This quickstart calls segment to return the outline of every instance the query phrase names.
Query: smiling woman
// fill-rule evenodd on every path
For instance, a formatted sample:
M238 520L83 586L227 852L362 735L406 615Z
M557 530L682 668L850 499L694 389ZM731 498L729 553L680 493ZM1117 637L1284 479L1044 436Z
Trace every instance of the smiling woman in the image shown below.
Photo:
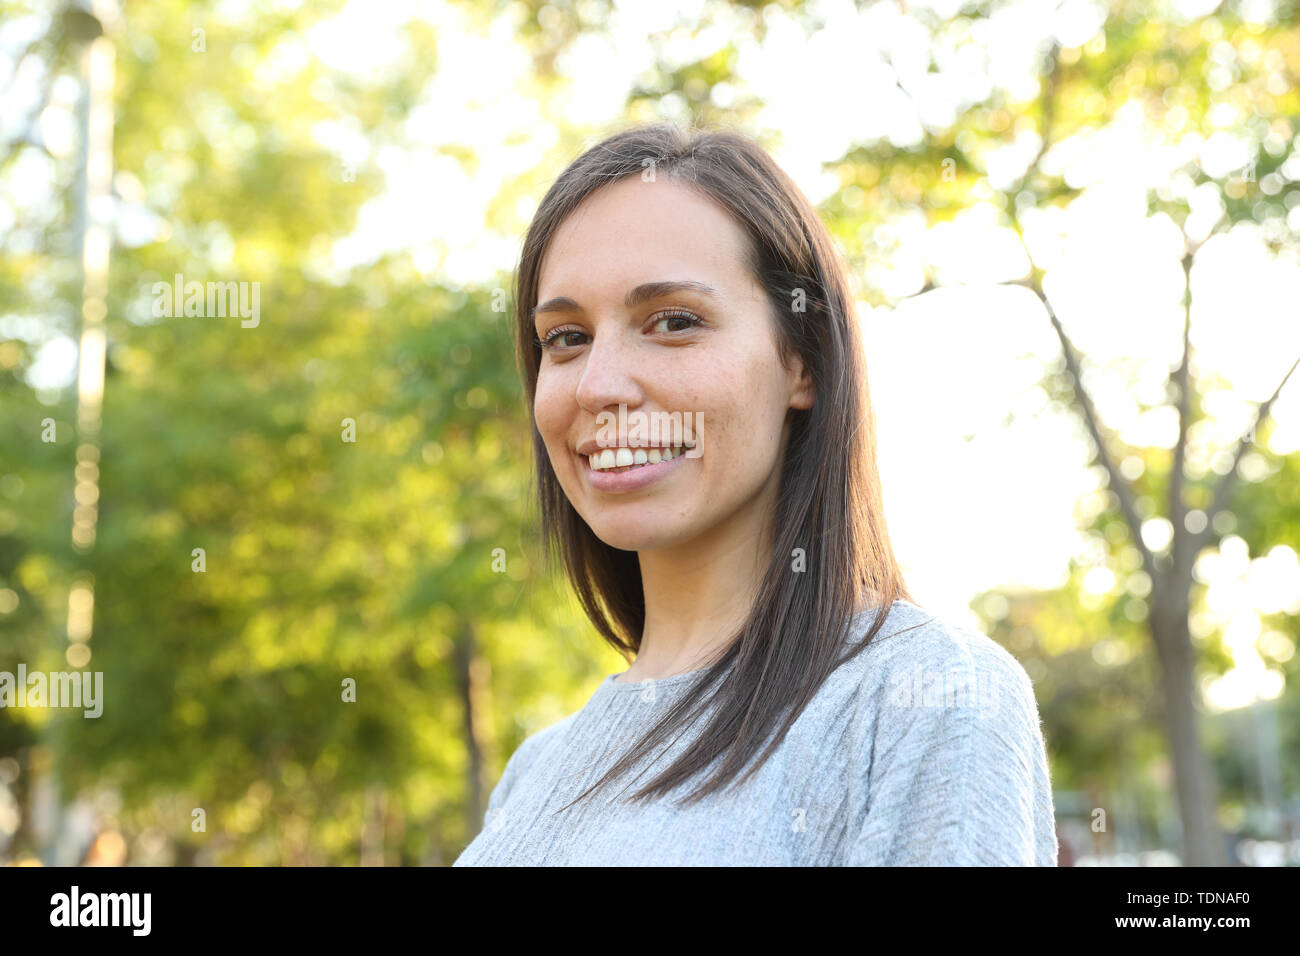
M734 131L680 131L668 123L619 133L582 154L545 195L525 241L516 284L519 359L535 423L533 436L544 531L557 543L575 590L599 634L632 660L627 671L607 677L583 709L527 739L510 759L490 801L486 825L455 865L649 864L814 865L929 863L1056 864L1056 842L1045 752L1032 688L1021 665L986 636L937 620L912 603L893 555L883 515L863 348L841 261L812 205L760 147ZM690 437L601 426L612 418L681 416L700 425ZM661 772L625 801L601 793L626 776L635 782L656 763Z

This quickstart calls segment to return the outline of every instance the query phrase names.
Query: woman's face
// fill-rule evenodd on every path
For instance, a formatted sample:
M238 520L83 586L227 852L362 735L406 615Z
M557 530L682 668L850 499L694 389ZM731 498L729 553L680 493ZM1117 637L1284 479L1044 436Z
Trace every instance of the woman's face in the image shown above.
M776 329L763 291L745 265L746 235L721 206L665 176L649 183L634 175L594 192L561 224L546 250L539 276L535 331L543 347L534 406L535 419L555 473L571 504L604 543L623 550L654 550L689 542L730 522L746 528L750 519L766 520L775 506L788 409L811 407L812 389L796 360L795 370L783 369L777 351ZM665 446L681 445L664 413L692 423L696 448L655 464ZM612 459L647 463L594 470L588 456L608 447ZM670 290L647 285L688 282L694 287ZM627 428L620 436L615 426L622 406ZM645 426L659 424L657 438Z

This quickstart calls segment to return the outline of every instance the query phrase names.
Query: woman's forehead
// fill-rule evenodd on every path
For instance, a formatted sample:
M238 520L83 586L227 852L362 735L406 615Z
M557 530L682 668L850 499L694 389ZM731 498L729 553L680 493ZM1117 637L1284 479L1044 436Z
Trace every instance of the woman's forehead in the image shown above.
M661 177L651 184L632 177L594 192L562 223L550 241L539 272L539 302L552 296L571 295L578 289L602 290L621 296L641 283L685 278L705 283L726 293L745 280L747 238L741 228L722 207L692 189Z

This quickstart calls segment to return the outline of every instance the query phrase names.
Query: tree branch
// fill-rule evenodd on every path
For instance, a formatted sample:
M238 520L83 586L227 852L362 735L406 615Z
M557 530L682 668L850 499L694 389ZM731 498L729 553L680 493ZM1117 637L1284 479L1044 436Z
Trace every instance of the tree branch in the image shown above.
M1109 477L1110 486L1117 496L1122 514L1142 559L1143 566L1154 585L1159 579L1153 554L1142 539L1141 524L1132 490L1122 476L1109 453L1102 432L1100 420L1083 384L1081 365L1076 351L1046 296L1033 278L1008 283L1027 288L1034 293L1044 307L1060 341L1067 369L1071 375L1074 391L1090 434L1098 450L1098 456Z
M1181 361L1169 380L1177 388L1177 405L1179 426L1168 490L1169 519L1173 527L1172 550L1175 574L1190 573L1191 563L1197 552L1190 547L1193 541L1185 526L1187 508L1183 497L1184 477L1188 435L1191 422L1191 398L1189 376L1190 354L1191 269L1195 250L1189 246L1181 261L1185 279L1185 289L1183 298L1184 322Z
M1298 356L1271 396L1258 407L1250 428L1238 441L1231 470L1224 474L1214 489L1211 506L1207 512L1207 526L1194 538L1195 546L1192 553L1197 552L1208 543L1213 533L1213 521L1226 506L1235 487L1238 476L1238 468L1245 454L1254 443L1254 436L1258 427L1267 417L1273 404L1300 363Z
M1061 65L1059 55L1059 45L1053 40L1047 54L1049 64L1040 102L1042 125L1039 148L1022 175L1012 188L1006 190L1006 196L1015 197L1034 174L1038 173L1041 161L1052 144L1052 125L1055 114L1054 109L1054 102L1061 75ZM1010 206L1015 209L1014 200Z

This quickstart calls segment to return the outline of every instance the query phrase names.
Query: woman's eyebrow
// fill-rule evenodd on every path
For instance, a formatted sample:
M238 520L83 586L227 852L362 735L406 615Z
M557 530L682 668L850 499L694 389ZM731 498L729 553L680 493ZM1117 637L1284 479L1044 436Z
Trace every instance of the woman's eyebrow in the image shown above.
M643 302L680 292L695 292L715 298L721 297L718 290L702 282L694 280L667 280L641 284L628 291L623 304L630 309ZM538 314L545 312L563 312L582 311L582 307L571 298L564 296L552 298L532 309L531 316L534 320Z

